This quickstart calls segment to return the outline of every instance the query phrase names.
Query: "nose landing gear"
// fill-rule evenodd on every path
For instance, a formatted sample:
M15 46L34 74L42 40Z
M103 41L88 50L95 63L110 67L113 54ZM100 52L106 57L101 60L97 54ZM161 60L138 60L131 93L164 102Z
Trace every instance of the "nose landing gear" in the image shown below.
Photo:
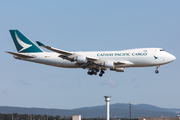
M159 72L158 68L161 66L157 66L155 72L157 75Z

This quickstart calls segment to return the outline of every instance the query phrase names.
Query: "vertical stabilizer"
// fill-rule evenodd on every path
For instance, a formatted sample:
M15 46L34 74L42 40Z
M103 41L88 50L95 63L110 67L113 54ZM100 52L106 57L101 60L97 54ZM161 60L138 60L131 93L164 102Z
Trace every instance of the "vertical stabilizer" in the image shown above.
M43 50L42 50L37 46L30 40L25 36L18 30L9 30L15 45L18 52L21 53L32 53L39 52L43 52Z

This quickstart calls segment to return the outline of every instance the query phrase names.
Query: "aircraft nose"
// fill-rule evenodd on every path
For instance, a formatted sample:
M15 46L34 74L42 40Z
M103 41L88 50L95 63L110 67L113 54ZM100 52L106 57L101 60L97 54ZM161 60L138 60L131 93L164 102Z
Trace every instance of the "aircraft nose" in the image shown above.
M166 58L168 62L171 62L175 60L176 58L174 55L170 54L169 54L167 58Z
M173 55L171 55L172 62L173 61L177 58Z

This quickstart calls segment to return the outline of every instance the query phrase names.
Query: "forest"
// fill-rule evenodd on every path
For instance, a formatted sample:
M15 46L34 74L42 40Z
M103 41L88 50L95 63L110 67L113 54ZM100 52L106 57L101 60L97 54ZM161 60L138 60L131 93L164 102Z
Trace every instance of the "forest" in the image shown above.
M61 116L57 115L55 116L41 115L39 114L40 115L29 114L31 115L25 114L19 114L15 113L11 114L4 114L0 113L0 120L72 120L72 117ZM106 120L106 118L83 118L80 120ZM122 120L131 120L127 118L126 118L119 118ZM112 118L109 120L120 120L117 118ZM130 119L132 120L137 120L139 119Z

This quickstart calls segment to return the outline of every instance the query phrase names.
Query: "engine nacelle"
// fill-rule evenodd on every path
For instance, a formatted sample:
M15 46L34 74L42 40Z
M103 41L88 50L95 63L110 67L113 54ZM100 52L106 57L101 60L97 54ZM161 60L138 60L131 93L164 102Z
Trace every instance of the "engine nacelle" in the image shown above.
M114 69L114 62L108 61L109 62L104 62L103 65L104 67Z
M118 72L124 72L125 70L125 68L113 68L115 69L110 69L110 70Z
M78 62L79 63L87 63L87 59L86 56L77 56L74 60Z

